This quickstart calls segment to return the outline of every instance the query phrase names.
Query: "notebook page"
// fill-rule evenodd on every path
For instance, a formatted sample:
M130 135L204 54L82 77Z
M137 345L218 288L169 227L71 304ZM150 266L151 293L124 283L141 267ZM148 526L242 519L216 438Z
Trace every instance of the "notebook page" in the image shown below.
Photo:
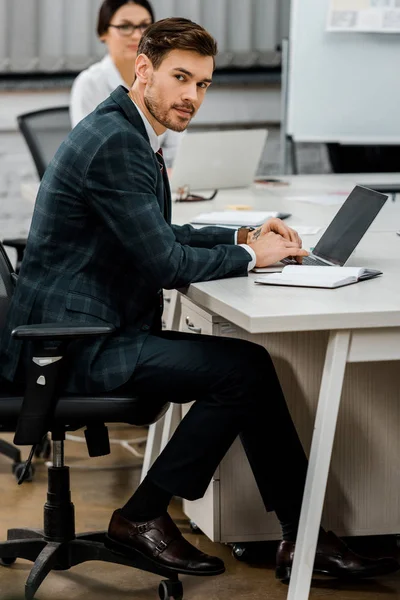
M312 277L301 279L297 277L291 278L282 276L282 272L277 274L265 275L254 280L256 284L260 284L276 286L310 287L315 288L335 288L358 282L354 276L348 277L343 277L339 279L320 278Z
M364 272L364 268L360 267L334 267L310 266L302 265L298 266L294 265L286 265L282 272L283 277L293 280L294 279L306 280L313 279L321 279L331 281L335 281L340 280L346 277L353 277L357 278Z

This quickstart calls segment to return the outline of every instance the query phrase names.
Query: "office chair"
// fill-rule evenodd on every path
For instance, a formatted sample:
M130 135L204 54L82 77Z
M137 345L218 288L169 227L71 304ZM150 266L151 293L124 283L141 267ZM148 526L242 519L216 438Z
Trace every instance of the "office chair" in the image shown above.
M167 578L159 584L159 597L163 600L171 598L178 600L183 598L183 588L177 574L140 557L133 559L112 552L104 546L105 531L75 534L74 507L70 500L69 469L64 463L64 441L66 432L86 426L85 434L89 456L101 456L110 452L106 423L124 423L141 426L152 423L165 414L169 404L152 406L138 398L125 396L110 392L98 395L60 395L58 388L65 373L64 358L69 343L77 339L112 334L114 329L113 325L83 326L71 322L20 326L12 332L14 339L33 343L33 356L23 389L4 382L0 385L0 431L15 432L15 444L32 445L30 456L20 478L20 484L24 480L36 448L45 434L51 431L53 448L53 466L48 467L48 492L44 510L44 530L13 528L8 530L7 541L0 543L0 565L11 566L19 557L35 562L25 585L25 600L33 600L37 589L51 570L65 570L89 560L99 560L128 566L154 573ZM17 277L0 242L0 330L4 324L5 317Z
M18 126L26 142L31 154L40 180L41 180L48 165L60 145L71 130L71 126L68 106L62 106L44 109L19 115L17 119ZM4 239L3 244L14 248L17 252L17 258L16 271L18 274L26 244L26 239L21 238L19 239Z
M44 109L19 115L17 118L18 125L31 153L40 180L41 180L48 165L62 142L71 130L71 126L68 106L62 106Z

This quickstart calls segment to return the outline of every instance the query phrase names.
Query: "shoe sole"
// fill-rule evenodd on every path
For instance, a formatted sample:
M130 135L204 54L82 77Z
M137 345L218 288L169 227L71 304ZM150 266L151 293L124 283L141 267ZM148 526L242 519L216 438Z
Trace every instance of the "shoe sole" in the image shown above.
M108 549L117 554L135 559L139 556L140 558L153 564L157 567L179 574L185 574L195 576L214 576L222 574L225 572L225 567L214 571L205 571L195 570L179 569L166 565L155 560L139 551L121 543L115 541L107 535L105 537L104 544Z
M372 572L368 574L363 574L357 571L349 571L345 573L339 572L335 573L320 569L314 569L312 574L319 574L328 576L343 580L348 579L362 579L373 578L382 576L397 572L400 568L395 568L382 572ZM284 583L289 582L291 577L291 567L277 567L275 573L276 579L280 580Z

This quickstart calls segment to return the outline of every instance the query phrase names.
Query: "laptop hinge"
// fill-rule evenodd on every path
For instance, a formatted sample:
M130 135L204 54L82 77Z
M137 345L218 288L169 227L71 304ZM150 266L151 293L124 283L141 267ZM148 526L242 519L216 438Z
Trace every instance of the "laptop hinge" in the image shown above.
M320 261L321 261L325 263L330 266L341 266L336 264L313 253L311 253L310 257L314 257Z

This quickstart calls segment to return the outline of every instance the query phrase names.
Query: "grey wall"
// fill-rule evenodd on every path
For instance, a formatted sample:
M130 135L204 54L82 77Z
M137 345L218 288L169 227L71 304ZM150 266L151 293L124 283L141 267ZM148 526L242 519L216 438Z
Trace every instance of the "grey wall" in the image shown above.
M79 71L99 59L104 54L104 46L96 39L95 28L98 9L102 0L0 0L0 73ZM169 16L182 16L193 19L207 28L216 38L219 44L218 66L271 66L280 64L280 56L276 49L283 37L288 36L290 0L152 0L158 20Z

